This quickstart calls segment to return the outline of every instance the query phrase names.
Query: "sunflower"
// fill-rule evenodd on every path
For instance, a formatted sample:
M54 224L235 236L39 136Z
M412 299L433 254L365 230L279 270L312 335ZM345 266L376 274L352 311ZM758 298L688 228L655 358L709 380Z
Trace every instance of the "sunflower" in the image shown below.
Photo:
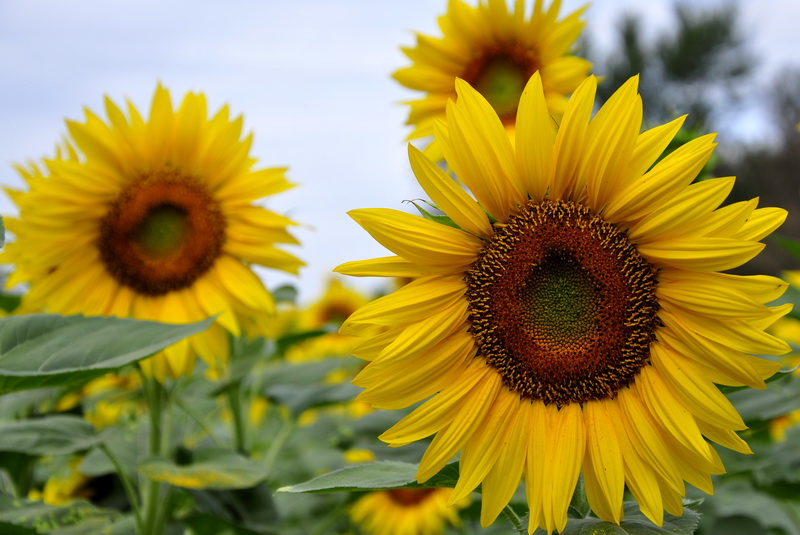
M455 79L464 79L486 98L498 114L510 135L514 134L518 103L524 86L534 72L540 71L547 104L552 114L560 117L566 105L566 97L583 81L592 66L587 60L568 54L583 29L584 23L580 18L583 8L558 21L561 0L554 0L545 11L542 0L536 0L531 14L526 18L524 1L516 1L510 11L505 0L481 0L475 8L459 0L449 0L447 13L438 19L442 37L417 34L416 48L404 47L403 52L412 62L412 66L397 70L392 76L403 86L426 93L424 98L407 102L411 108L406 124L415 126L408 139L417 139L433 135L435 119L444 117L446 103L455 96ZM434 160L442 159L439 151L433 143L428 152Z
M222 373L228 356L228 334L257 333L274 305L271 296L251 267L251 263L295 273L303 262L275 247L275 243L298 243L286 230L293 222L252 202L292 187L281 168L255 169L256 160L249 155L252 135L242 138L242 117L231 119L227 105L209 118L204 95L188 93L175 111L168 90L158 85L147 121L130 102L126 114L111 99L105 98L106 122L87 109L85 122L67 121L69 136L54 158L19 169L28 186L28 191L6 190L19 209L19 217L5 220L15 239L0 256L0 261L15 264L6 286L27 282L31 286L23 301L23 310L59 313L126 317L182 324L218 314L217 321L205 332L178 343L143 363L146 371L161 380L191 373L197 354L207 363L212 374Z
M454 226L390 209L353 210L349 215L395 256L345 263L336 271L355 276L416 277L409 285L358 310L343 324L342 331L360 337L352 352L370 362L353 382L365 388L358 398L384 409L400 409L428 399L379 438L395 447L436 434L418 466L417 480L426 482L460 450L460 477L451 501L459 500L482 483L482 525L490 525L512 497L524 474L531 529L564 530L569 502L581 471L592 510L604 520L620 523L625 485L637 500L643 513L657 524L663 523L663 509L680 516L687 482L711 494L711 475L724 472L719 456L706 439L746 454L750 448L734 432L746 428L738 413L714 384L765 387L764 382L781 364L751 355L786 353L788 345L763 330L790 308L764 306L782 294L787 285L777 277L724 274L760 253L761 240L785 220L785 210L756 207L756 199L719 208L735 182L730 176L691 183L714 149L713 134L690 141L654 164L682 124L683 117L640 133L643 107L633 77L591 118L597 79L589 76L570 98L559 129L551 118L540 76L535 74L526 86L518 109L516 142L512 144L491 104L464 81L457 81L458 99L447 106L447 121L436 126L447 163L475 198L415 148L409 147L411 166L421 186Z
M366 494L353 504L350 513L351 520L359 526L364 533L370 535L441 535L447 525L460 526L458 511L469 504L469 499L463 499L453 504L448 503L452 495L452 488L402 488L382 491L377 491Z

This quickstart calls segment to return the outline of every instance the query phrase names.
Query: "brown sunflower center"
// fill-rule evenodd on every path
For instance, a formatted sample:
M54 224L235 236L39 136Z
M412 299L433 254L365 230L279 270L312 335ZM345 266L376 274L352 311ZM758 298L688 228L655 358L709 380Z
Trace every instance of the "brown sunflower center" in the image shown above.
M111 275L119 282L142 294L156 296L187 287L210 268L221 252L225 236L225 222L217 202L201 183L174 170L166 169L147 174L134 181L115 199L102 223L98 245L101 258Z
M502 377L506 386L523 397L563 406L569 403L613 398L619 389L631 383L642 367L649 362L649 350L657 325L656 270L644 259L616 226L605 221L584 206L570 202L545 200L539 203L530 203L496 231L466 275L471 328L482 354Z
M435 489L431 488L401 488L397 489L392 489L388 491L390 498L397 504L405 506L413 506L426 500L430 494L434 492Z
M530 78L539 68L539 63L534 51L515 44L507 44L497 46L485 51L473 59L462 74L462 78L486 98L503 122L507 124L515 121L520 97L527 82Z

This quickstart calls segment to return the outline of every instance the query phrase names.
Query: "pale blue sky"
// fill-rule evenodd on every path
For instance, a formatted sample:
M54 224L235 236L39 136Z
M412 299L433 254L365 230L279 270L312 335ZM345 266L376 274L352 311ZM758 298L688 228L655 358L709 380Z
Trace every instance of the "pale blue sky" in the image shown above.
M385 255L385 251L344 214L348 209L370 207L407 208L401 201L420 196L408 166L404 141L406 108L396 102L416 97L389 78L391 71L408 64L398 46L413 44L413 30L436 34L435 18L445 10L446 0L404 0L400 1L246 0L218 2L207 0L0 0L0 184L18 186L21 182L9 164L47 155L64 131L64 118L81 118L84 105L100 112L104 93L118 101L128 97L141 108L147 108L157 80L179 95L188 90L205 91L212 110L227 102L235 113L244 113L246 128L255 132L254 154L263 166L289 166L289 178L300 186L268 200L268 206L307 225L297 232L304 245L295 252L309 263L298 280L269 270L263 273L269 287L289 281L301 287L301 298L308 301L317 293L331 268L341 262ZM768 76L787 63L798 65L800 5L798 0L742 1L743 26L751 37L752 49L762 58L761 74ZM625 8L643 12L638 0L596 0L586 14L588 32L599 48L607 47L616 21ZM720 139L769 136L758 108L751 108L747 118L732 122L729 132L722 131ZM655 28L667 25L672 11L668 0L646 1L648 18ZM584 2L564 0L563 12L571 11ZM13 207L2 197L0 211L5 214ZM375 287L379 281L361 281L363 287Z

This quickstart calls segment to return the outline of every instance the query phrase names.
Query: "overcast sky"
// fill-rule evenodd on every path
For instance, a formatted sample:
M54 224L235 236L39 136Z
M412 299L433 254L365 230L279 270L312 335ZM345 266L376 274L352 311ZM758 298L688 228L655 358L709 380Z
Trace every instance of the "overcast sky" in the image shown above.
M407 110L396 102L417 96L391 80L389 73L408 64L398 46L413 44L413 30L436 34L435 18L445 10L446 0L343 0L229 0L0 0L0 184L19 187L20 181L10 164L47 155L65 131L64 118L81 118L84 105L102 114L103 94L117 101L128 97L141 109L147 109L157 80L172 90L176 101L187 89L206 93L212 112L224 103L245 116L245 127L256 134L252 152L262 166L289 166L288 176L299 187L269 199L268 206L306 225L297 232L304 245L294 251L308 262L299 279L271 271L262 272L269 287L289 281L299 286L304 301L314 298L332 267L342 262L386 255L385 251L344 214L349 209L371 207L409 208L401 201L420 196L407 163L404 122ZM798 65L800 0L751 0L742 2L742 24L754 52L761 60L758 73L766 79L785 65ZM596 0L587 13L587 30L598 50L608 48L618 18L626 9L646 14L646 34L669 25L672 1ZM756 106L721 134L722 140L769 137L768 124ZM576 0L564 0L563 14L584 4ZM14 212L6 197L0 198L0 214ZM694 4L717 5L719 0L694 0ZM379 281L361 281L362 287L374 287Z

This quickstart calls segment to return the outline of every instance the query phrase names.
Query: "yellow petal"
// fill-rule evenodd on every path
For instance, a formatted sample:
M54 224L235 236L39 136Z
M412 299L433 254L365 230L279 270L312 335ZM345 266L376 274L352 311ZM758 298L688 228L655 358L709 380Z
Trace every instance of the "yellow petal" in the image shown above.
M468 496L483 480L498 460L504 448L505 442L516 422L518 411L514 410L519 400L518 396L503 387L498 393L496 399L489 408L482 422L479 423L479 429L467 442L462 451L459 462L459 478L449 502L454 503ZM496 497L484 496L484 502L489 500L494 501Z
M458 100L447 103L448 139L441 138L445 158L458 177L472 192L483 207L499 221L504 222L509 214L514 212L517 205L527 202L527 194L518 175L513 149L503 126L492 107L481 95L462 80L456 80Z
M584 459L584 479L586 483L587 497L593 511L602 519L619 524L621 520L624 485L624 473L622 453L618 437L620 431L617 421L611 419L606 405L615 404L615 400L587 402L582 406L586 428L586 455Z
M463 299L466 286L460 275L456 276L430 276L417 279L390 294L377 299L359 308L345 321L343 328L348 325L359 323L370 323L388 326L416 322L454 304L456 300Z
M458 379L447 388L417 408L377 438L392 446L398 446L410 443L427 437L435 433L452 422L456 415L461 410L467 395L475 389L475 384L489 372L496 373L479 359L474 359L471 364Z
M388 209L370 209L368 210L353 210L347 213L383 246L407 260L422 266L429 267L433 271L456 272L465 270L474 261L482 244L479 239L461 230L453 228L400 211Z
M344 275L360 277L417 277L427 274L423 269L403 258L396 256L391 256L365 260L346 262L336 267L333 271Z
M585 453L585 426L581 406L575 402L561 408L556 415L553 427L553 441L548 445L547 464L545 468L545 477L546 487L550 489L544 496L544 512L551 510L551 523L546 529L556 529L561 533L567 522L567 512L572 495L575 489Z
M580 196L583 192L574 189L579 164L582 160L585 145L584 141L593 107L597 81L594 76L590 76L577 88L570 99L556 137L554 148L554 162L551 167L549 197L554 199L569 198L575 195Z
M712 285L703 285L687 279L677 281L662 281L657 287L656 292L659 302L668 302L683 310L688 310L695 314L722 319L754 319L770 316L772 312L769 308L739 291L734 288L720 284Z
M541 77L538 70L530 79L522 93L517 113L515 142L517 162L523 182L531 198L538 201L543 198L548 188L548 180L553 157L553 149L556 137L556 125L549 112L544 96Z
M638 76L634 76L619 88L603 105L589 124L586 139L585 156L580 169L577 191L582 191L584 184L587 188L588 204L598 212L618 190L620 184L626 176L631 156L641 129L642 117L642 108L641 97L637 94Z
M479 237L488 237L492 235L493 231L486 214L478 203L473 199L451 178L440 168L415 147L409 144L409 157L412 169L419 183L430 197L434 204L452 219L454 223L464 230Z
M692 238L677 238L657 241L652 243L637 245L637 249L645 258L658 267L666 267L684 269L692 271L724 271L738 267L755 257L764 248L763 244L736 239L716 238Z
M502 385L501 379L494 369L487 365L483 375L474 387L464 398L459 410L449 425L438 432L422 457L416 477L418 481L425 482L442 469L453 457L475 434L480 424L493 406Z
M679 235L681 230L695 222L718 207L729 194L733 187L735 180L732 176L707 180L691 185L659 207L658 211L653 212L636 223L630 228L628 236L631 241L637 243L647 243L652 242L662 237Z
M483 480L482 487L484 498L481 511L481 526L487 526L493 523L502 510L509 502L519 486L522 474L527 458L528 440L529 434L530 400L518 399L516 405L510 409L517 414L517 421L511 428L507 443L503 449L496 463Z
M671 436L688 450L696 453L711 462L708 443L704 440L691 413L676 399L657 371L645 366L640 372L634 383L634 387L644 400L649 409L666 433Z
M713 422L718 425L737 430L745 429L746 427L739 414L727 398L719 390L715 385L703 377L702 373L693 362L662 344L654 343L651 349L651 356L653 364L670 389L672 394L683 402L686 407L696 416L708 422Z
M657 210L664 202L678 194L691 183L710 158L715 146L713 135L709 134L689 141L672 152L637 180L633 180L629 186L609 200L603 211L604 217L610 221L634 221L647 214Z

